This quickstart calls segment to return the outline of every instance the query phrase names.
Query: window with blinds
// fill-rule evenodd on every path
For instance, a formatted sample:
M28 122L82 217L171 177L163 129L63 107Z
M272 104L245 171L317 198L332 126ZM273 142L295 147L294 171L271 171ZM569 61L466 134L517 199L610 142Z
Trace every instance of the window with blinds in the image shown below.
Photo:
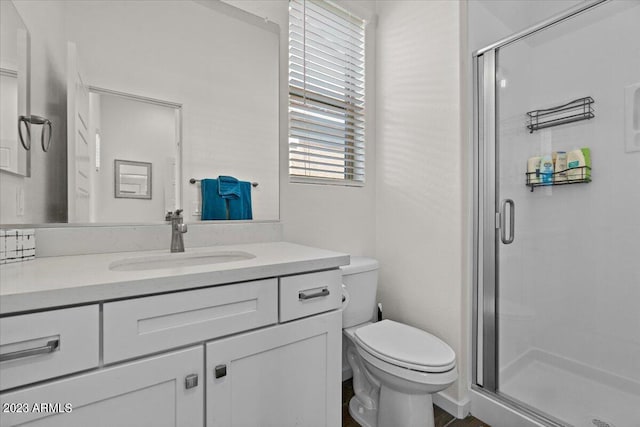
M290 0L289 23L289 174L293 181L309 182L316 181L349 185L363 184L365 179L365 120L364 61L365 57L364 22L333 3L325 0Z

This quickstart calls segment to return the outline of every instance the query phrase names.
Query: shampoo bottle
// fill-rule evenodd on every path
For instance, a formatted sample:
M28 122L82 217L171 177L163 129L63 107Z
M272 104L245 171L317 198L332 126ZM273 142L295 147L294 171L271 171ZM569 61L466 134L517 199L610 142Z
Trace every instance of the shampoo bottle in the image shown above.
M567 153L563 151L558 151L556 155L556 159L554 169L555 174L554 175L554 181L557 182L567 181Z
M586 147L582 147L584 148L581 148L582 153L585 160L585 176L586 180L590 182L591 180L591 158L590 149Z
M590 172L591 163L590 148L583 148L570 151L567 156L567 165L569 169L568 174L568 180L585 180L590 181L591 171Z

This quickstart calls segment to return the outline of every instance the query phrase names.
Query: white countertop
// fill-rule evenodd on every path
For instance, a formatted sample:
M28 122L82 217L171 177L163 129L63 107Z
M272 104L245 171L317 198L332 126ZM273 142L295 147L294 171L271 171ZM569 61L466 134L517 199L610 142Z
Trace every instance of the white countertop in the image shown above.
M140 271L111 271L108 266L115 261L168 254L169 250L163 250L36 258L35 260L0 266L0 314L5 314L71 305L88 303L237 282L329 269L349 264L349 255L285 242L248 244L194 248L187 248L186 253L205 253L213 251L241 251L256 255L251 259L222 263L157 269Z

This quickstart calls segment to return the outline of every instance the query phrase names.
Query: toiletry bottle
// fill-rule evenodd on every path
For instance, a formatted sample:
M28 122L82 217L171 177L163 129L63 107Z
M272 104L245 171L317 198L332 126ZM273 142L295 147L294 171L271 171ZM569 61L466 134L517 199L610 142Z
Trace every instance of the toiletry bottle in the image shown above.
M535 156L528 159L527 166L527 184L535 184L540 182L540 170L541 156Z
M567 153L564 151L558 151L556 155L556 160L554 168L554 182L561 182L567 180Z
M569 180L590 180L590 165L591 167L590 150L587 148L571 150L567 155L568 177ZM587 162L587 157L588 159L588 165Z
M542 156L540 166L540 179L543 184L548 184L552 183L553 179L553 174L554 170L552 157L551 153L546 155Z
M582 147L581 150L583 154L583 156L585 160L585 177L586 181L591 181L591 156L590 149L586 147Z

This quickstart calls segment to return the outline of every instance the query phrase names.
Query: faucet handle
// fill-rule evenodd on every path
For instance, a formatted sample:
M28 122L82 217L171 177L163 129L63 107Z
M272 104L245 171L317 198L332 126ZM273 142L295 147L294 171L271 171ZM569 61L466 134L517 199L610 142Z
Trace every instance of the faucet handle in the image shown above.
M170 212L172 211L167 212L165 219L167 221L171 221L171 220L180 218L183 211L182 209L178 209L174 212Z

